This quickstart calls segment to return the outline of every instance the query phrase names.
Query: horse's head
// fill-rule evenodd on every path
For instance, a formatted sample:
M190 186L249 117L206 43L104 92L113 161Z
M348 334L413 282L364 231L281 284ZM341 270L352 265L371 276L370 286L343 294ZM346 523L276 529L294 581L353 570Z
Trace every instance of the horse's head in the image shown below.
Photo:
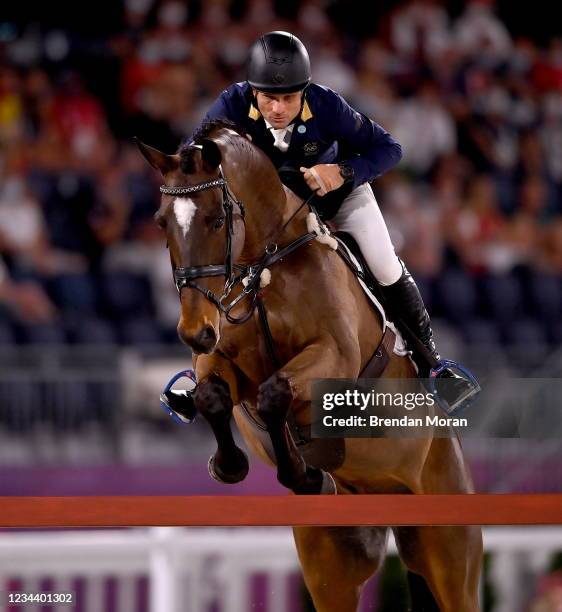
M177 155L167 155L138 141L140 150L149 163L161 172L165 183L161 188L162 196L160 206L155 215L155 220L165 233L175 279L181 302L181 314L178 326L179 337L197 353L208 353L214 350L219 339L220 312L217 304L232 274L232 264L240 254L244 245L245 227L241 208L231 196L222 175L221 164L222 155L218 145L213 140L205 139L200 144L183 147Z

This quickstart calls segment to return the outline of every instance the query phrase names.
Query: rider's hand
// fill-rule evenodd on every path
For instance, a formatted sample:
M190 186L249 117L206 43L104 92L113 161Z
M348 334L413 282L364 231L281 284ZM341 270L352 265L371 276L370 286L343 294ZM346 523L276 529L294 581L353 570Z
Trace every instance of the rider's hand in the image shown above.
M336 164L318 164L311 168L299 167L308 186L320 196L324 196L329 192L339 188L344 184L344 180L340 173L340 167Z

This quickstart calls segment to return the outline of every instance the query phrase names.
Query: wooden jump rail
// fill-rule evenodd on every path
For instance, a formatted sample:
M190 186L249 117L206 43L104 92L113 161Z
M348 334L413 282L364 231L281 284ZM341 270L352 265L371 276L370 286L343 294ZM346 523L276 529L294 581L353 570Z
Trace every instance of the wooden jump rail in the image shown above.
M0 527L101 527L142 526L250 526L321 525L517 525L562 524L562 494L507 494L435 495L424 495L267 496L114 496L50 497L0 497Z

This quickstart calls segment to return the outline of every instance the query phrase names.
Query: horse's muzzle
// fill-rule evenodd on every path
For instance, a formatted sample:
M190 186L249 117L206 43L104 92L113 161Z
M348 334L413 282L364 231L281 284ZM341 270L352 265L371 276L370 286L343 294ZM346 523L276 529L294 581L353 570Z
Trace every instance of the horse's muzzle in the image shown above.
M178 335L180 340L192 348L196 353L207 354L213 351L217 343L217 335L212 325L206 325L194 336L185 331L182 326L178 326Z

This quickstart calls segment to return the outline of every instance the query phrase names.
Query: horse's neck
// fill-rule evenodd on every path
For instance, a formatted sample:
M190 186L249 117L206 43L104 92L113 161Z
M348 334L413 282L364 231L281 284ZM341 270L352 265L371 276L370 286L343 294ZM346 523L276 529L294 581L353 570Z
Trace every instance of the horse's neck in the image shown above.
M250 262L262 256L267 245L274 243L281 247L290 243L307 231L305 222L306 212L298 211L303 201L285 187L282 192L274 199L270 197L260 205L255 214L249 213L246 217L246 237L243 257L246 261Z
M264 154L256 154L251 150L238 148L238 156L235 161L231 158L232 185L237 196L244 204L246 209L245 221L246 229L245 244L239 263L251 263L263 255L266 245L275 242L284 245L297 237L303 230L297 219L292 220L286 228L282 229L303 201L283 186L272 164L265 161Z
M284 186L286 201L286 205L283 214L283 225L287 224L280 239L280 244L286 244L307 232L306 219L310 210L308 206L303 206L303 199L294 194L291 190Z

